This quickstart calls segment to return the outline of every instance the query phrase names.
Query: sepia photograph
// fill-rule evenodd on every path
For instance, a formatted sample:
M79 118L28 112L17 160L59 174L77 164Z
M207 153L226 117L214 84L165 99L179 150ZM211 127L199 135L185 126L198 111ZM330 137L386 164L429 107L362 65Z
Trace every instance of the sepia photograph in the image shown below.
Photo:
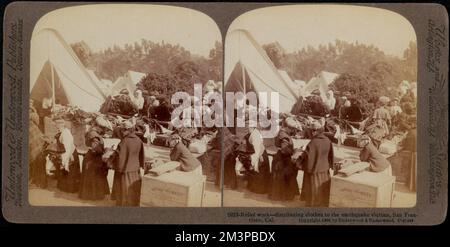
M227 103L227 117L236 123L240 120L245 124L224 127L224 178L223 207L269 207L402 208L414 207L416 203L416 135L417 69L417 43L414 29L407 19L397 13L379 8L347 5L322 5L295 5L261 8L244 13L234 20L228 29L225 41L224 90L225 94L241 92L246 96ZM270 119L270 126L275 132L266 133L267 127L262 118ZM278 102L267 102L268 97Z
M172 124L172 114L177 105L171 101L173 93L184 91L192 96L195 84L205 91L219 93L222 89L223 51L221 33L215 22L207 15L187 8L157 5L137 4L99 4L63 8L49 12L38 21L32 32L30 58L29 146L29 178L28 195L29 203L34 206L171 207L221 207L220 178L220 136L216 127L187 126L177 127ZM191 119L195 112L183 111L184 120Z
M249 3L201 2L125 3L19 2L5 5L3 24L3 50L2 215L6 224L152 224L178 227L174 233L163 229L157 235L176 243L247 242L262 243L272 236L279 245L280 231L239 231L235 225L439 225L447 219L448 195L448 12L444 5L432 3ZM209 233L180 227L184 224L206 225Z

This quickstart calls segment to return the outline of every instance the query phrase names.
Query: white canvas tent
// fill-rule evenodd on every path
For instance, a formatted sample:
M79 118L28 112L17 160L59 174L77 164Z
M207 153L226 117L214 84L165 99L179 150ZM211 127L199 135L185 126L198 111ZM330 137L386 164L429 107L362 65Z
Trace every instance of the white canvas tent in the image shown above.
M94 80L99 88L103 93L104 95L108 95L109 93L110 88L112 84L113 83L109 80L103 79L99 79L95 74L93 70L87 70L87 71L91 76Z
M282 77L287 83L289 87L290 87L297 97L299 97L304 86L305 86L305 82L301 80L292 80L291 78L286 71L282 70L278 70L279 73Z
M126 89L127 89L131 96L136 89L136 84L140 82L146 75L146 74L128 70L124 75L124 76L119 77L113 84L110 90L109 95L115 95L119 94L121 90Z
M302 89L306 84L306 82L302 80L294 80L295 84L300 88Z
M268 56L262 48L246 30L235 30L227 34L225 50L226 57L225 60L225 86L224 88L226 92L236 92L240 91L245 92L251 91L260 92L279 92L279 108L280 112L289 112L297 100L297 96L279 73Z
M328 86L339 76L338 74L325 71L321 71L318 75L310 79L308 83L303 87L301 94L304 97L308 96L315 90L319 90L321 94L325 94L328 90Z
M89 112L98 111L105 99L105 95L101 91L95 81L83 65L74 52L57 31L52 29L43 29L38 32L33 34L31 42L30 71L30 97L37 102L41 102L44 97L54 97L55 102L77 106L82 109Z

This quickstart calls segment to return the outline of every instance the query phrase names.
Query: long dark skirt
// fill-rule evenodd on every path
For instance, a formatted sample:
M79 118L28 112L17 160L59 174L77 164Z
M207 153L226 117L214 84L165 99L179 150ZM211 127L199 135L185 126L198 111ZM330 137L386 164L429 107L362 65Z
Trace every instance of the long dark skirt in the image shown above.
M301 198L302 201L306 201L306 207L328 207L329 205L330 188L331 184L331 179L329 171L324 172L316 173L304 173L303 180Z
M264 194L267 193L269 187L270 175L270 171L268 155L266 151L262 154L263 161L259 162L259 171L257 172L253 170L248 172L247 177L247 188L252 192L260 194Z
M69 167L69 171L64 170L66 169L61 169L62 165L59 161L59 166L56 166L56 168L57 188L62 191L70 193L77 193L79 190L80 179L81 175L80 168L80 164L78 154L76 150L75 150L73 154L73 158L74 160L70 162Z
M279 151L274 157L272 163L272 172L271 176L269 194L269 198L272 200L282 201L287 200L293 200L296 195L299 195L299 188L297 178L298 171L294 164L291 160L292 157L284 155Z
M114 175L114 179L113 184L111 198L112 200L116 200L116 206L139 206L140 201L141 185L141 177L139 171L122 173L116 171Z
M233 154L228 154L230 155L224 157L224 186L226 186L232 189L237 189L237 177L235 168L236 164L236 156Z
M79 198L86 200L99 200L104 199L105 195L109 195L109 186L107 180L108 169L107 169L106 165L102 160L101 155L95 155L88 151L83 161L81 178L80 185Z
M47 188L48 182L47 184L46 165L46 159L44 155L45 154L39 154L34 161L30 162L30 168L29 179L30 183L35 185L41 188Z

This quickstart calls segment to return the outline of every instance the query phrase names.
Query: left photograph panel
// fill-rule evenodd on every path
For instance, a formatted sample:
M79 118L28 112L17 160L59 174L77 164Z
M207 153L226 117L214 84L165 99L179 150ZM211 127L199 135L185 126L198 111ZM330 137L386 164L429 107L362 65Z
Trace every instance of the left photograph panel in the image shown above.
M159 5L133 4L102 4L70 7L49 12L39 20L33 31L31 42L30 73L29 132L29 203L34 206L169 207L220 207L222 203L220 189L220 158L221 136L216 126L206 127L196 121L203 111L210 111L211 103L202 94L213 92L221 95L223 50L221 33L216 24L209 16L191 9Z

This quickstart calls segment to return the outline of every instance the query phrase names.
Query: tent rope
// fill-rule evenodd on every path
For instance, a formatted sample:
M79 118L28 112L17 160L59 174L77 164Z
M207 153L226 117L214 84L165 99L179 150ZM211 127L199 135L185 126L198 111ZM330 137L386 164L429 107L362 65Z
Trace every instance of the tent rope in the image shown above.
M66 78L71 82L77 87L81 90L90 95L98 99L102 100L102 99L95 95L84 89L80 86L74 81L70 78L69 79L68 75L63 72L59 67L55 66L54 66L58 72L59 72Z

